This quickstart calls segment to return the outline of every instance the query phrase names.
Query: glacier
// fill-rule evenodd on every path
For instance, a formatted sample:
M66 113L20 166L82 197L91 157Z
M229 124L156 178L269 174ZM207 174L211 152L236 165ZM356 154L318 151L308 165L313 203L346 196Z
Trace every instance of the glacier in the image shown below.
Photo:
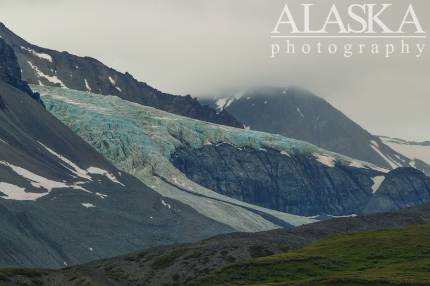
M31 89L40 93L47 109L113 163L119 169L136 177L165 197L183 202L202 214L237 230L250 232L274 229L280 227L277 219L294 226L315 222L315 218L299 216L268 209L243 202L217 193L190 180L169 161L177 148L184 146L197 149L206 145L229 144L240 150L245 147L263 151L267 149L275 150L284 156L294 156L294 154L308 154L329 168L337 164L358 168L371 169L387 172L369 163L363 162L318 148L312 144L268 133L240 129L205 122L168 113L160 110L124 100L116 96L99 95L94 93L54 87L37 86L33 85ZM166 198L165 204L169 203Z

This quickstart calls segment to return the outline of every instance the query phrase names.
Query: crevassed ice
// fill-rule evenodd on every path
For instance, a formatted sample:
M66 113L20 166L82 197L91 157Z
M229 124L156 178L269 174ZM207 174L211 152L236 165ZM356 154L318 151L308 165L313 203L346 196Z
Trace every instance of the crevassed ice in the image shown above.
M120 169L135 176L165 197L175 199L189 205L201 213L215 220L230 226L239 231L261 231L278 227L254 211L262 212L294 225L299 225L315 221L314 219L297 216L252 205L219 194L194 183L172 165L169 159L178 147L186 145L197 149L209 144L230 144L238 148L249 147L257 149L272 149L291 156L297 153L316 154L341 164L373 168L371 164L362 162L358 163L353 159L323 150L311 144L271 134L208 123L176 115L127 101L115 96L107 96L72 90L50 87L32 86L34 90L40 93L49 111L62 121L116 165Z

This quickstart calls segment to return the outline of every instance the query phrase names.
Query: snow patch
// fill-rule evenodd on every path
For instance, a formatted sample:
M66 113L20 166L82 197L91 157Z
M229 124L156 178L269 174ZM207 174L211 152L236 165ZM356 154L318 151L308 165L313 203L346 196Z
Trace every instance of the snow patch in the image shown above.
M386 138L381 138L384 142L387 145L399 153L411 159L418 159L423 161L428 164L430 164L430 146L427 145L411 144L408 142Z
M336 159L337 158L324 154L312 153L312 154L315 158L318 161L324 165L330 167L335 167Z
M110 75L108 78L110 82L115 88L116 89L120 92L122 92L122 89L120 87L116 86L116 82Z
M62 165L76 175L78 177L83 178L81 179L91 180L91 177L89 176L87 171L81 168L71 161L63 156L57 153L42 143L38 141L38 143L42 146L50 153L55 156L69 166Z
M372 142L370 143L376 147L379 147L379 144L374 140L369 141Z
M21 49L26 51L34 56L38 57L38 58L46 60L52 63L53 62L52 58L49 54L43 53L39 53L34 50L33 50L29 48L23 47L21 45Z
M56 76L50 76L45 74L41 71L40 71L38 67L33 64L32 62L28 61L27 62L30 66L36 73L37 77L42 77L54 84L58 84L63 88L67 88L65 84Z
M45 189L49 192L56 188L65 188L68 186L62 182L59 182L51 180L33 173L32 172L21 167L17 166L14 165L4 161L0 161L0 165L2 165L8 167L14 171L15 173L28 180L29 180L31 185L36 188L41 188Z
M108 172L108 171L95 167L91 167L87 169L87 170L89 174L95 174L107 177L109 179L113 182L121 185L125 187L125 185L118 181L118 180L113 174Z
M96 206L91 203L81 203L82 206L86 208L96 208L94 207Z
M104 198L108 197L108 195L97 192L96 191L96 196L97 196L101 199L106 199Z
M115 86L116 85L116 81L110 76L108 78L111 83L111 84Z
M113 182L121 185L125 187L125 185L120 182L113 174L108 172L108 171L95 167L90 167L86 170L83 169L65 157L57 153L53 150L43 144L43 143L39 142L37 142L41 145L50 153L55 156L69 166L62 165L76 175L78 177L88 180L92 180L91 176L88 174L105 176L106 177Z
M372 178L373 182L374 182L372 186L373 193L376 193L377 192L384 181L385 180L385 176L377 176Z
M352 160L354 161L349 162L348 166L351 167L363 169L366 169L370 167L367 166L362 162L356 160Z
M351 160L348 164L349 167L352 167L362 169L370 169L381 172L386 173L390 172L389 171L389 170L373 165L369 163L364 162L357 160Z
M168 203L163 199L162 198L161 202L163 206L169 209L171 209L171 205Z
M357 217L357 214L351 214L349 215L339 215L341 216L329 215L329 216L333 218L346 218Z
M221 98L223 99L218 99L216 102L217 110L221 110L219 111L223 110L228 100L228 98Z
M44 177L38 175L30 171L18 166L9 163L4 161L0 161L0 165L8 167L14 171L15 173L29 181L31 185L35 188L41 189L45 189L46 191L42 193L37 193L25 192L25 189L18 187L14 188L9 183L9 189L4 185L5 189L5 193L6 197L2 197L5 199L18 200L36 200L49 194L52 190L56 189L71 188L77 190L83 191L88 193L92 193L91 192L80 186L77 183L73 185L69 185L63 182L54 181Z
M30 193L25 191L25 188L22 188L15 185L3 182L0 182L0 192L5 195L6 196L4 196L0 194L1 198L10 200L29 201L33 201L38 199L46 195L46 193Z
M399 167L399 164L396 162L392 160L386 156L381 152L379 148L379 144L373 140L371 140L371 144L370 147L376 152L389 164L392 169Z
M92 90L87 80L87 79L84 80L85 84L85 88L86 86L87 91L92 91Z

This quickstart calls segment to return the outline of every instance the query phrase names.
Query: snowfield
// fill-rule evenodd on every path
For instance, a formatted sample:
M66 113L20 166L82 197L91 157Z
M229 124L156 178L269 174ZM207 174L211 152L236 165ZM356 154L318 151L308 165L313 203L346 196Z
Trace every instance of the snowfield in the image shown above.
M430 164L430 144L423 144L401 140L385 137L381 137L384 143L389 146L396 151L407 157L411 159L418 159L423 161L428 164Z

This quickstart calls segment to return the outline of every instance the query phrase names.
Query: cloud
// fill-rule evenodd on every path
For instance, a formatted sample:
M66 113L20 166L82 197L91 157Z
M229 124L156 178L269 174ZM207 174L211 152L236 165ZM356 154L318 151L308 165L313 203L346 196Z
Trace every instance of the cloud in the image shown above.
M430 139L429 127L430 113L427 109L430 104L429 86L427 82L430 77L429 50L418 60L412 57L398 56L387 60L382 57L358 56L346 59L341 56L322 55L318 56L284 56L277 59L270 59L270 34L285 2L281 0L219 0L215 1L203 0L176 1L172 0L125 0L121 1L83 0L66 1L50 0L31 1L0 0L1 7L0 14L2 20L17 33L35 44L60 50L67 50L76 54L95 57L109 65L122 71L128 71L140 79L166 92L201 96L226 93L225 91L261 85L300 85L325 98L363 126L376 133L416 139ZM425 30L430 30L430 2L426 0L414 0L402 4L414 3ZM326 14L327 5L318 9L313 17L320 18ZM287 2L293 7L303 1L292 0ZM342 6L352 1L337 0L338 4Z

